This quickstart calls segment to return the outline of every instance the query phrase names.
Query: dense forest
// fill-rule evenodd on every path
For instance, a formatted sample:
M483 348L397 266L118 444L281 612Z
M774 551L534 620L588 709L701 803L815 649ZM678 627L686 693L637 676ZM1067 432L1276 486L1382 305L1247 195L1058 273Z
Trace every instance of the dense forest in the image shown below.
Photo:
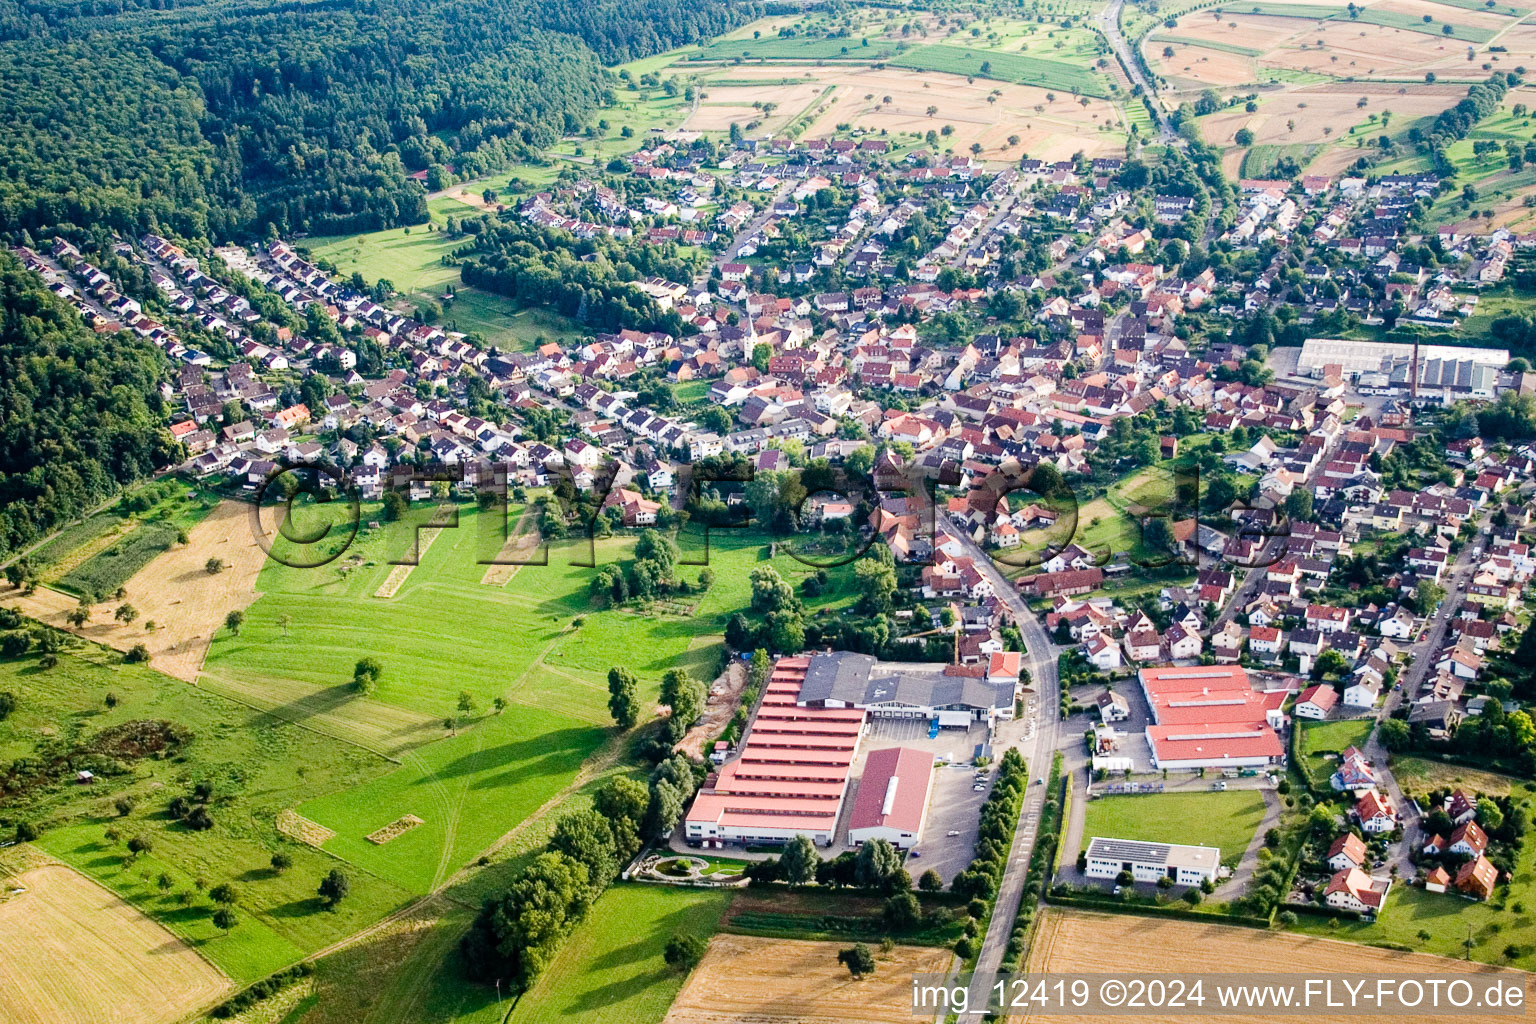
M0 321L0 558L22 547L45 532L111 496L117 487L181 457L180 446L164 428L165 414L156 384L170 373L169 363L153 346L124 331L98 337L85 326L76 311L54 295L9 255L0 254L0 304L7 313Z
M366 0L353 4L216 0L206 3L13 0L0 3L0 232L106 226L220 240L265 232L340 233L422 221L427 217L422 189L407 175L438 164L481 175L581 127L607 98L608 78L600 67L716 35L756 13L754 4L719 0Z

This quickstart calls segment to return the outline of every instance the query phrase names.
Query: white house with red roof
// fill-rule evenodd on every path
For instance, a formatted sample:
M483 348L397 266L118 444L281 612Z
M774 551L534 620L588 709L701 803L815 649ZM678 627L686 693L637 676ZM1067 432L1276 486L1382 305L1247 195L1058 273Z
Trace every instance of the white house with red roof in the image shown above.
M1390 879L1374 879L1358 868L1352 867L1336 872L1331 878L1324 895L1325 903L1330 907L1373 915L1379 911L1391 886Z
M1397 816L1389 797L1376 790L1365 790L1360 796L1354 812L1363 831L1374 834L1389 832L1397 825Z
M1302 691L1294 708L1294 714L1299 717L1317 720L1326 719L1338 702L1338 691L1330 684L1318 684Z
M1343 871L1353 868L1360 868L1365 864L1369 850L1363 840L1352 832L1346 832L1335 839L1329 848L1327 862L1329 868L1335 871Z

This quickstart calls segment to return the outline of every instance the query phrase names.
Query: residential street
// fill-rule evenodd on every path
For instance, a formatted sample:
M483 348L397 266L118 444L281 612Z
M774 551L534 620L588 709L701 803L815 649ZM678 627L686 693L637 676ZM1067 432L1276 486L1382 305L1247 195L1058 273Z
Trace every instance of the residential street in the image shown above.
M937 511L938 526L958 538L1018 625L1026 651L1025 663L1038 699L1039 722L1032 738L1019 745L1034 779L1048 776L1052 757L1059 745L1061 721L1058 704L1057 651L1044 628L1010 582L979 546L942 511ZM977 974L998 972L1021 904L1029 861L1033 851L1047 787L1030 783L1004 875L976 967ZM960 1016L959 1024L979 1024L983 1016L980 1011Z
M1147 80L1128 42L1121 33L1119 26L1119 16L1125 0L1113 0L1098 15L1098 27L1117 55L1133 84L1140 87L1147 96L1155 97L1155 91ZM1178 137L1155 99L1152 105L1164 143L1175 143Z
M1390 691L1377 716L1378 722L1386 719L1405 700L1412 700L1434 665L1434 656L1445 644L1453 611L1460 604L1459 595L1474 567L1473 550L1482 546L1489 528L1485 524L1474 540L1464 544L1444 582L1447 596L1425 626L1426 640L1411 646L1408 666L1399 678L1401 688ZM1373 730L1363 751L1373 764L1376 777L1391 799L1401 818L1404 836L1390 863L1397 866L1399 879L1411 879L1416 871L1409 854L1421 840L1418 820L1388 767L1389 753L1380 740L1379 730Z

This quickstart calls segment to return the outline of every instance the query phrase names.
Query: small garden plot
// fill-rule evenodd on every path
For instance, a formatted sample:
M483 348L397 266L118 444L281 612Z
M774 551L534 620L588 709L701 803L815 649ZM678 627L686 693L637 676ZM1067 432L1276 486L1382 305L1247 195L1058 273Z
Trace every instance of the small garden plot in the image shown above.
M381 846L402 835L424 824L424 820L414 815L407 814L366 836L368 842Z
M78 566L59 578L55 584L58 588L77 595L98 600L104 599L126 583L133 575L159 555L171 548L178 538L181 528L166 522L141 522L135 526L131 524L124 532Z

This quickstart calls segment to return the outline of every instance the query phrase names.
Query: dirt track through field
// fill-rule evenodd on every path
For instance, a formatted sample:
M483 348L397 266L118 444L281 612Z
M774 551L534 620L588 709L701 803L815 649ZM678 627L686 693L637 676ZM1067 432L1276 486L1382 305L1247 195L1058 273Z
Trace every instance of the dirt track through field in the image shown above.
M195 681L214 637L230 611L244 609L257 600L256 581L267 554L253 534L250 518L251 505L225 500L189 532L186 545L177 545L154 559L127 582L124 601L112 599L93 606L90 619L79 629L70 625L65 616L79 604L75 597L41 587L30 596L9 589L0 602L35 619L125 652L141 643L149 650L151 667L185 681ZM139 615L131 624L115 620L114 613L123 602L132 605ZM211 558L221 559L225 566L219 573L209 573L205 566Z
M953 958L948 949L898 946L889 954L876 951L877 969L875 975L856 981L836 958L844 943L785 940L721 934L711 939L708 951L673 1004L663 1024L902 1024L919 1019L912 1015L911 977L914 973L945 972Z
M53 864L31 869L5 881L6 890L19 887L27 890L0 901L0 1020L10 1024L161 1024L173 1021L221 996L230 986L227 980L188 946L138 910L64 865Z

